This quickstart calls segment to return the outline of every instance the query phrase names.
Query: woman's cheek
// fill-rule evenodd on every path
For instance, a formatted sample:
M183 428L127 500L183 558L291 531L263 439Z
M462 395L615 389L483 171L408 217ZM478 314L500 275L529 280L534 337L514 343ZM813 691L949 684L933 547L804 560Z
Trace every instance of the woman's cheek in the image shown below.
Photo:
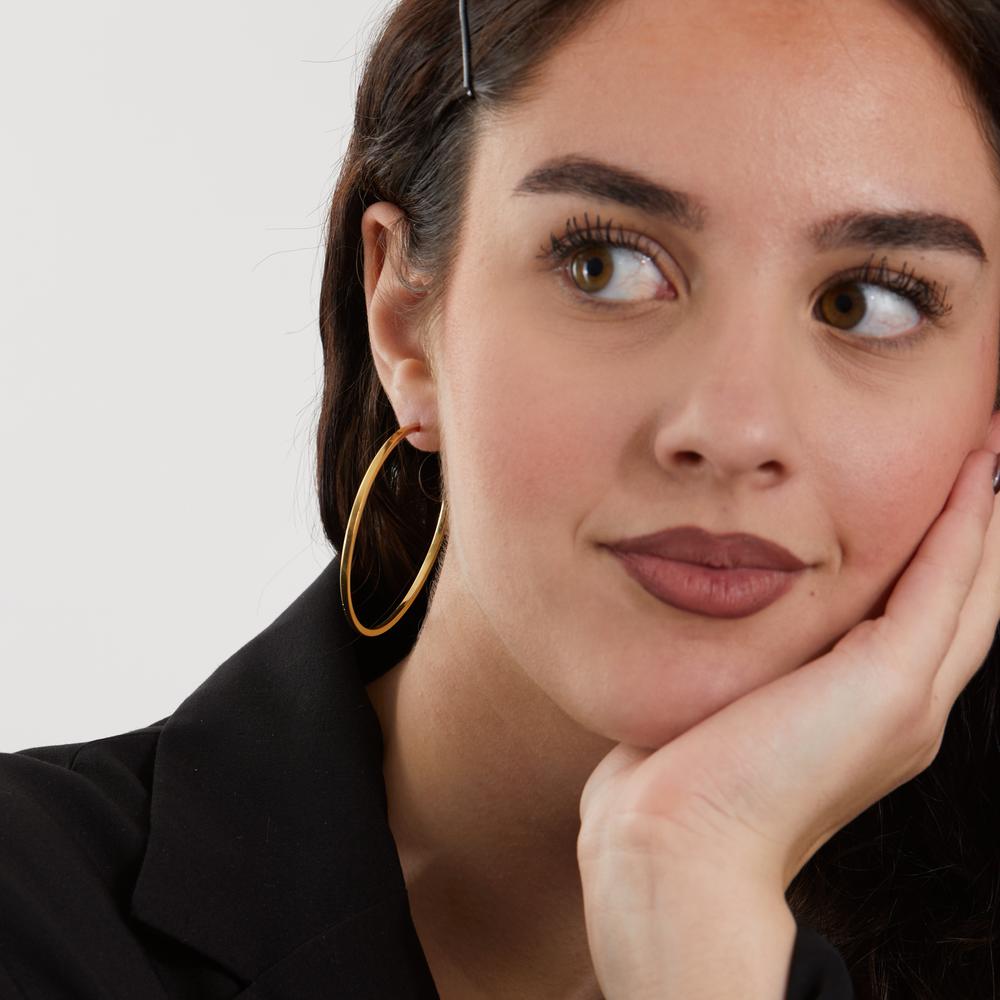
M905 568L926 533L943 507L969 447L967 441L957 440L953 429L943 420L911 425L903 435L898 428L884 433L891 446L857 449L854 461L842 471L838 495L833 498L833 512L837 518L842 576L857 579L859 586L844 591L850 600L853 593L859 616L872 609L866 606L880 600Z

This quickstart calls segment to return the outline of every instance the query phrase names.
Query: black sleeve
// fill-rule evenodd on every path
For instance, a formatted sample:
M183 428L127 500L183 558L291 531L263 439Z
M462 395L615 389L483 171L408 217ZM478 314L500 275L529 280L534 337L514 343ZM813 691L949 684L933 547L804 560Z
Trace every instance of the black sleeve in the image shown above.
M843 958L825 937L809 927L797 921L797 931L791 963L787 991L785 1000L855 1000L855 993Z

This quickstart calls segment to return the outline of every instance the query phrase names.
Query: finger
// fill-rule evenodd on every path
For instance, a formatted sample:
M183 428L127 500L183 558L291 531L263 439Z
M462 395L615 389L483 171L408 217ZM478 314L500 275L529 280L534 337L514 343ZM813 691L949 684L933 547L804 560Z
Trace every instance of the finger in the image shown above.
M1000 620L1000 500L993 498L993 508L984 544L982 559L968 597L962 610L955 639L942 664L934 685L935 697L943 703L947 712L975 674L982 667L996 636L997 625Z
M993 494L987 483L991 480L995 459L993 452L977 450L966 458L942 512L932 525L893 590L878 625L888 648L893 651L891 666L906 671L910 684L923 679L929 692L957 634L961 614L982 562L985 537L993 509Z

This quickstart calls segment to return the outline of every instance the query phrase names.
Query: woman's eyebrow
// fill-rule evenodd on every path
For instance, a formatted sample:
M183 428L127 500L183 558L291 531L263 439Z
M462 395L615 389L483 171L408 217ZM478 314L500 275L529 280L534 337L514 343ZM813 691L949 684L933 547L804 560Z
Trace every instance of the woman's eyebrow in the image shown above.
M665 219L683 228L697 232L703 230L708 218L708 207L690 194L666 186L633 170L591 157L569 154L547 160L527 173L513 189L513 194L580 193L621 204ZM818 251L827 251L844 247L901 248L954 251L974 257L983 265L988 260L980 238L969 224L955 217L939 213L910 210L894 212L857 210L839 213L810 225L806 235Z

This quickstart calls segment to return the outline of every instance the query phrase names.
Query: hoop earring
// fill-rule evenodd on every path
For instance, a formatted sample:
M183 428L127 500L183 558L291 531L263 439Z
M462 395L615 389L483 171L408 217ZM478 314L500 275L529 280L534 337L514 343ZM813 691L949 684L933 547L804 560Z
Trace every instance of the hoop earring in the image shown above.
M350 574L358 524L376 475L390 453L403 438L422 425L415 423L399 429L380 448L367 469L353 503L347 524L341 554L340 579L340 595L345 614L357 631L366 636L376 636L384 633L394 626L410 607L425 583L443 540L447 501L443 500L431 545L415 578L406 594L394 610L375 627L369 628L359 621L354 611L350 588Z

